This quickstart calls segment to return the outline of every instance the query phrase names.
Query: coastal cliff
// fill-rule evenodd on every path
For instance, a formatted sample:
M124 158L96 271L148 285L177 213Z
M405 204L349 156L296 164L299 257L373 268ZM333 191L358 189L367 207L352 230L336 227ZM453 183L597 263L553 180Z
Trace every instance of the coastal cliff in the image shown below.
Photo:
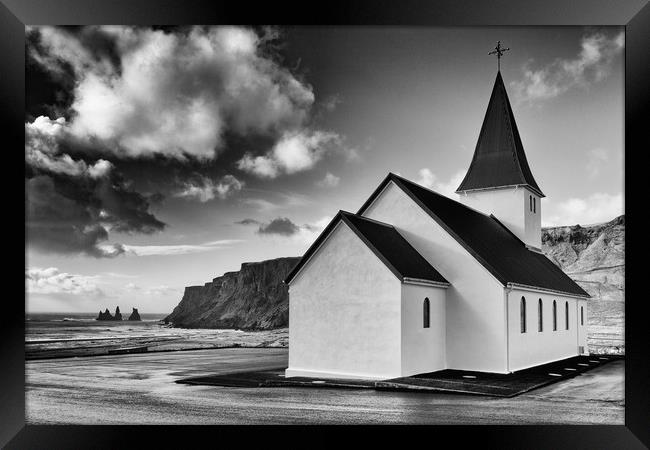
M280 328L288 326L288 288L282 281L300 258L296 257L286 257L259 262L243 263L239 271L226 273L201 286L186 286L182 300L164 321L183 328L266 329Z
M625 216L621 215L610 222L583 227L579 225L547 228L542 228L542 250L544 254L563 270L595 299L599 300L624 301L624 278L625 270L624 261L625 245L624 241L625 227Z

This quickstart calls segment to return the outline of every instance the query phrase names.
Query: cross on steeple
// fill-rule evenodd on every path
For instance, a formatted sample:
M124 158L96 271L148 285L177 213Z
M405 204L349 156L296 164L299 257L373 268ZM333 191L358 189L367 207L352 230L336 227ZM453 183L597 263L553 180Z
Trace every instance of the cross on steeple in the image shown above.
M498 65L498 71L500 71L500 59L504 52L508 51L511 49L501 47L500 41L497 41L497 44L494 50L488 53L488 55L492 55L496 54L497 55Z

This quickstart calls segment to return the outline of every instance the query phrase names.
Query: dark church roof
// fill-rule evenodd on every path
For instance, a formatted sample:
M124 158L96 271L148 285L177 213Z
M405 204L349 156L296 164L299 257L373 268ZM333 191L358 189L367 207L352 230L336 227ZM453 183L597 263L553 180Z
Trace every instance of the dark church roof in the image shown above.
M542 254L529 250L525 244L492 215L486 215L455 201L394 174L390 173L360 209L358 214L363 214L391 180L399 187L455 239L504 286L510 283L560 292L579 296L590 297L587 293L558 267Z
M315 241L288 275L284 281L287 285L292 280L329 235L340 221L344 222L375 254L393 273L401 282L407 279L422 280L449 285L448 281L421 256L399 233L392 225L370 219L344 211L339 212Z
M458 188L456 192L508 186L526 186L543 198L544 195L534 179L526 158L521 140L501 74L498 72L470 167L464 179Z

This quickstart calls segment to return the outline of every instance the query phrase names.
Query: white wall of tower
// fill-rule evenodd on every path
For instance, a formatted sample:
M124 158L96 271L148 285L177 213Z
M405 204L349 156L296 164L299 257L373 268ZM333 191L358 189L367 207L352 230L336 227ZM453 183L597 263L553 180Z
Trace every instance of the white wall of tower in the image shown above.
M460 194L459 198L462 203L486 214L492 214L520 239L527 245L541 250L541 198L530 190L524 187L507 187L472 191Z

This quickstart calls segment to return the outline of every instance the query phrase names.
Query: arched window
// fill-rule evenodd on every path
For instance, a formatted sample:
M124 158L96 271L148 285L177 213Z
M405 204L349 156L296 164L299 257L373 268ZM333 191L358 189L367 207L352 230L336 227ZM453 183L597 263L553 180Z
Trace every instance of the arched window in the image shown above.
M557 331L557 304L555 300L553 302L553 331Z
M522 296L520 303L520 315L521 329L521 333L525 333L526 331L526 302L525 297Z
M569 307L568 302L565 302L565 329L568 330L569 328Z
M429 328L430 326L430 302L428 298L425 298L423 304L423 327L425 328Z
M541 298L539 298L538 303L538 332L542 332L543 330L543 303Z
M581 305L581 325L584 325L584 309Z

